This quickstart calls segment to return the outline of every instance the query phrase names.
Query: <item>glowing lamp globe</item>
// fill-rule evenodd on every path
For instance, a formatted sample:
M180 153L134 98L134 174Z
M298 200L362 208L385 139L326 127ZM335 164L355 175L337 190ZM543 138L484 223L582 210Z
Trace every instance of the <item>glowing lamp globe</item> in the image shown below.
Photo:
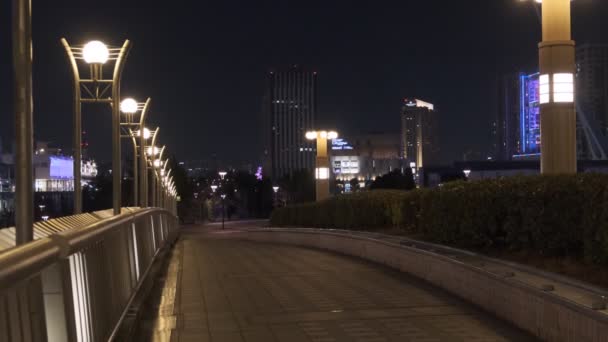
M144 139L148 140L151 136L151 133L149 129L145 128L143 129L144 135ZM140 137L141 135L140 129L135 133L137 137Z
M125 113L126 114L134 114L137 112L138 108L138 103L132 98L126 98L121 102L120 107L121 112Z
M162 161L159 159L155 159L153 163L154 167L156 168L160 168L162 164Z
M146 153L150 156L154 156L158 154L160 150L158 147L154 146L150 146L149 148L148 146Z
M109 51L106 45L100 41L91 41L84 46L83 51L83 57L86 63L91 64L105 64L109 58Z
M337 139L338 137L338 133L334 131L331 131L327 133L327 138L330 140Z
M307 132L306 135L306 139L311 140L315 140L317 137L317 132L311 131L312 132Z

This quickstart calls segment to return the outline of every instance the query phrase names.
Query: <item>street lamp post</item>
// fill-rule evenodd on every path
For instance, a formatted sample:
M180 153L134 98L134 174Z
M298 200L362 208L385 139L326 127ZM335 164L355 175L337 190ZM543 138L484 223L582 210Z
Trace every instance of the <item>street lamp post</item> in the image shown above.
M120 124L124 134L122 137L131 139L133 144L133 206L142 206L140 198L143 198L143 192L138 191L142 186L138 183L145 181L145 175L144 177L145 167L139 167L141 158L138 158L138 151L141 152L143 144L145 146L145 140L150 138L150 131L144 127L145 118L148 110L151 99L149 97L145 103L139 103L130 98L126 98L121 103L120 109L124 116L124 120ZM135 120L135 114L140 111L139 120ZM138 138L139 136L140 145L138 149ZM138 129L135 131L132 129Z
M221 194L222 206L222 231L225 227L225 202L226 194Z
M576 139L576 116L574 100L575 48L575 43L571 38L571 0L543 0L542 5L542 41L539 45L540 81L541 159L541 174L571 174L577 172Z
M71 64L74 83L73 145L74 153L74 214L82 213L81 161L82 157L81 136L82 132L81 109L82 103L106 103L112 105L112 167L113 173L113 211L114 215L120 214L121 202L121 184L120 113L120 82L124 65L130 49L130 43L127 39L121 48L109 48L103 43L99 41L92 41L81 47L71 47L65 38L61 40ZM82 60L89 65L90 78L86 79L81 79L77 60ZM114 67L112 78L104 78L103 65L109 61L114 61ZM111 97L107 96L111 88Z
M152 170L154 178L152 184L153 187L152 192L152 206L155 207L158 205L158 188L160 187L159 180L159 176L160 170L163 166L162 157L165 150L165 146L163 146L158 154L158 157L153 157L152 166ZM156 152L154 146L152 146L152 153Z
M274 196L274 206L277 207L278 203L278 196L279 186L273 186Z
M154 183L149 181L149 176L150 172L154 170L152 165L155 157L160 151L156 146L156 142L158 138L160 129L158 126L150 135L152 139L150 145L144 147L145 149L145 153L143 153L143 160L141 161L145 166L146 171L145 174L144 202L146 207L152 205L151 200L149 194L151 193L153 196L153 187L151 190L150 188ZM148 158L146 157L150 157L149 159L150 165L148 162Z
M306 133L306 138L309 140L316 140L317 151L315 171L316 187L316 201L322 201L330 196L329 186L330 170L328 152L328 140L337 139L338 135L335 131L326 132L328 131L312 131Z

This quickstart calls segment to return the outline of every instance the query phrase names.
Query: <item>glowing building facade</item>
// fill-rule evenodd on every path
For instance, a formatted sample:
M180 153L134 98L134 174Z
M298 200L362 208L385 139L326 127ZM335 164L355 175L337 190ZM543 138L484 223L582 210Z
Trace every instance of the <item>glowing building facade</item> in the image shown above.
M539 73L528 75L521 75L519 80L520 84L520 122L521 128L520 133L521 149L518 154L528 155L540 153L540 113L539 90Z
M535 156L540 153L540 119L539 86L539 74L514 73L504 76L499 82L499 105L496 122L496 160L511 160L515 156L520 156L524 155Z
M405 159L416 164L417 169L430 164L436 163L438 158L438 141L437 122L436 117L437 113L433 104L416 99L405 99L402 110L401 121L401 158Z

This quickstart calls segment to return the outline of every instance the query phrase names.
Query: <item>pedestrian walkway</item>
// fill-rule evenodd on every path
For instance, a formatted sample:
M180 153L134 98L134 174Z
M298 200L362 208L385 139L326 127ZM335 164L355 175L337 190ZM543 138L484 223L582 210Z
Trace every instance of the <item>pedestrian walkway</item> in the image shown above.
M239 241L228 238L230 232L214 231L184 234L172 254L166 274L157 284L145 318L141 324L137 341L257 341L322 342L345 341L375 342L388 341L534 341L528 335L425 283L381 266L353 258L320 251L288 246Z

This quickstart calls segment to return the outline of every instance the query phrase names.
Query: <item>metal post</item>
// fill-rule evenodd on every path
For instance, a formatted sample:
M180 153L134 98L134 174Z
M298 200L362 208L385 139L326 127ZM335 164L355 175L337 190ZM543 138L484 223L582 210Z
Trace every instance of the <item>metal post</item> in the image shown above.
M145 156L146 141L144 132L145 130L145 120L149 106L152 99L148 98L145 104L141 114L139 128L140 133L139 146L139 168L140 172L139 187L139 206L143 208L143 207L147 207L147 178L146 155Z
M148 207L147 190L147 173L148 173L146 164L145 145L145 140L143 136L143 131L141 131L140 144L139 158L141 174L140 181L140 207Z
M121 185L122 181L121 168L121 150L120 127L120 83L125 60L128 54L130 47L130 42L126 40L120 52L115 65L113 76L112 99L112 158L113 192L113 214L118 216L121 212Z
M15 90L15 116L16 138L16 191L15 195L16 203L16 244L23 244L33 240L33 178L33 111L32 88L32 63L33 59L32 52L31 27L31 0L13 0L13 59Z
M222 231L225 227L225 199L222 195Z
M134 176L133 183L133 206L137 208L139 201L138 193L139 185L138 166L139 160L137 156L138 156L138 149L136 143L137 139L133 139L133 178ZM139 131L142 133L143 135L143 131Z
M576 114L574 102L575 48L575 42L571 40L571 0L545 0L542 4L542 16L543 40L539 45L539 52L541 83L546 80L546 95L543 101L543 85L541 84L541 103L540 108L541 130L541 174L568 174L577 172L576 139ZM558 98L555 85L559 82L563 92L564 78L569 79L565 81L572 86L571 99Z

